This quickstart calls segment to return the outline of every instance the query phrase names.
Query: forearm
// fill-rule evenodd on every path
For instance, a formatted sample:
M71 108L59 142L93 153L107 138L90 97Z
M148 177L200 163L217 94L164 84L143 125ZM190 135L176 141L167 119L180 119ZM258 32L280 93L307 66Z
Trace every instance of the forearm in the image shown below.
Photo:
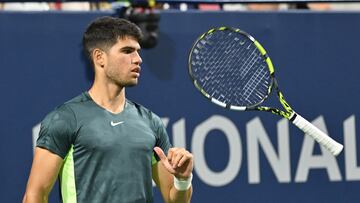
M27 194L26 192L23 198L23 202L21 203L48 203L48 195L47 195L44 193L31 193L27 192Z
M179 179L174 176L173 178L173 182L172 186L170 190L170 202L173 203L189 203L192 195L192 174L186 179Z
M192 185L188 190L182 191L177 190L173 185L172 188L170 190L169 203L189 203L191 199L192 193Z

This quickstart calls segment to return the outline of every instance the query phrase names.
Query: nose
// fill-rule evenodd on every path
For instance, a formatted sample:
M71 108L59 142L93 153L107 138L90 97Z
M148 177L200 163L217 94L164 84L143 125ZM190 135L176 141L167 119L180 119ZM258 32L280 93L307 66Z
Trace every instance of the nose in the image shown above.
M140 65L142 63L142 59L139 53L136 52L135 56L133 57L132 62L133 64Z

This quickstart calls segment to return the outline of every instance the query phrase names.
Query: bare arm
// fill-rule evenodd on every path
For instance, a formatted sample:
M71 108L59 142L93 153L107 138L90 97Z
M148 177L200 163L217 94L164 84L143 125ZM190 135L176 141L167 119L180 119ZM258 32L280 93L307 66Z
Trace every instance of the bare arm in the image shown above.
M155 150L159 157L160 157L161 161L153 165L153 178L156 184L160 190L164 200L167 203L186 203L190 202L192 194L192 186L187 190L180 191L175 188L174 183L174 176L180 179L185 179L191 176L193 168L193 160L192 156L189 152L182 148L170 148L167 158L164 153L160 148L156 147Z
M48 203L48 196L54 184L58 174L63 162L63 159L57 155L45 149L40 148L36 147L33 162L29 178L27 185L25 194L23 199L23 203Z

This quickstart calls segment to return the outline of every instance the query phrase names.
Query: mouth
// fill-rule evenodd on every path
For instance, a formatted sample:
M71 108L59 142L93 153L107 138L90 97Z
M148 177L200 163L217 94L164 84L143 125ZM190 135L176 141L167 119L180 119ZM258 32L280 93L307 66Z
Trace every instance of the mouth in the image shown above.
M142 67L138 66L136 67L132 69L131 68L131 72L136 74L137 77L141 76L140 75L141 68Z

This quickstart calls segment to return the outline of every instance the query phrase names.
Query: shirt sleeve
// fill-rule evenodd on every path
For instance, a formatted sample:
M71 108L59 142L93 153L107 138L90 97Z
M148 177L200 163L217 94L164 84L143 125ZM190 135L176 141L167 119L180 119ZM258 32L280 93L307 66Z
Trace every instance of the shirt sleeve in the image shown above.
M64 159L70 149L71 146L74 141L74 137L76 125L76 121L75 116L73 112L70 108L63 105L53 111L46 116L42 122L40 128L39 137L37 140L37 147L43 148L48 150L58 155Z
M155 129L156 137L156 146L160 147L164 152L166 155L168 152L168 151L172 146L169 140L169 138L165 127L162 121L158 116L155 115L153 116L154 120L153 119ZM155 158L158 162L160 159L155 152L154 154Z

